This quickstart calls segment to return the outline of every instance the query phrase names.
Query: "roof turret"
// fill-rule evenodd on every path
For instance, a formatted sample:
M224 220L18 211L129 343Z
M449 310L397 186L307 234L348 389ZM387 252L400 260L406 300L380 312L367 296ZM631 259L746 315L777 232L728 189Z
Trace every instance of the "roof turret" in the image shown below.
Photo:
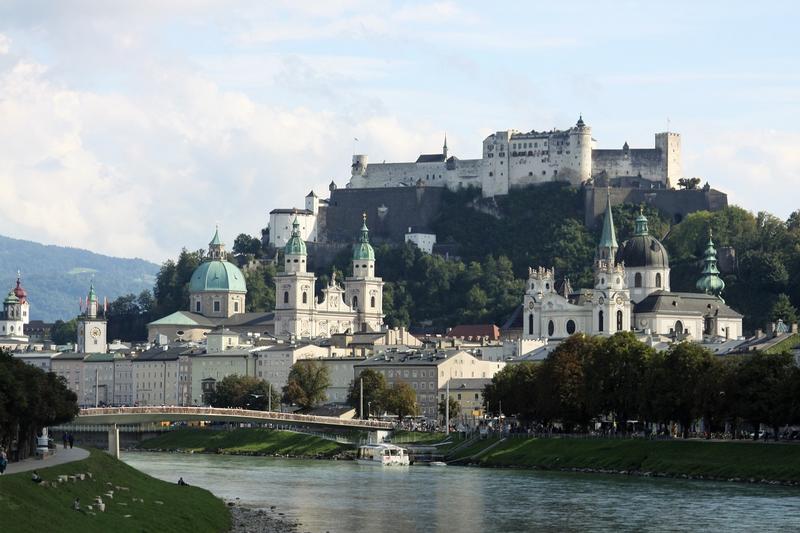
M648 225L648 221L643 213L643 209L640 208L639 214L635 221L635 235L639 236L642 235L649 235Z
M618 245L615 232L610 196L610 188L607 191L607 202L600 241L598 247L598 255L600 259L608 259L613 261Z
M13 290L8 293L8 294L3 303L6 305L10 305L19 303L19 301L15 294Z
M366 213L363 214L363 220L359 240L354 246L353 260L361 261L364 260L374 261L375 259L374 249L369 242L369 230L366 224Z
M301 238L299 226L300 226L297 216L292 223L293 228L292 233L290 238L285 246L284 251L286 255L307 255L307 251L305 241Z
M579 117L579 119L576 124L576 127L581 128L585 127L585 124L582 118L582 114L580 114Z
M704 293L713 295L721 298L721 293L724 289L725 285L724 281L720 277L720 273L717 266L717 259L716 252L712 238L712 232L709 227L709 239L704 254L704 266L701 277L696 284L696 288Z
M219 236L218 226L216 226L215 229L215 233L212 238L212 239L209 244L209 246L218 246L223 245Z
M21 303L25 303L27 300L27 294L25 290L21 284L21 276L18 270L17 276L16 285L13 291L15 295Z
M90 288L87 299L87 302L97 301L97 297L93 284L93 280L90 284Z

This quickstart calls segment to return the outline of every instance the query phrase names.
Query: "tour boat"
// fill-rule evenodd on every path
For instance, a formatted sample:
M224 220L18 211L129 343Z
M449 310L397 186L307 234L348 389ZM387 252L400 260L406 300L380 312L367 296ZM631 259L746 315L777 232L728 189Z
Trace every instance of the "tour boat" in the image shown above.
M359 447L356 461L361 464L368 464L386 466L407 466L411 463L409 457L404 448L390 444L372 444Z

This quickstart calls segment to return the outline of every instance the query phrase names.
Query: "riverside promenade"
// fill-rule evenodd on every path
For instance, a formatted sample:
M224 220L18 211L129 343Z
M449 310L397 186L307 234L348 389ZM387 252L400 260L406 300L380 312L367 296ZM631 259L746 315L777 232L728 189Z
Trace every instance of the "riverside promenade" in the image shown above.
M43 459L36 457L28 458L17 462L9 463L5 472L5 475L42 469L85 459L89 456L89 452L83 448L59 448L54 455L50 455Z

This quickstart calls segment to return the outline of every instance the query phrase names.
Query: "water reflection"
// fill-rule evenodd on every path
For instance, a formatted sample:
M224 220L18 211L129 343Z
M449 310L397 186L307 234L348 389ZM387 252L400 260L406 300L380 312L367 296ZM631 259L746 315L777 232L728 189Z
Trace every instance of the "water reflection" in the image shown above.
M146 453L126 453L122 459L142 471L173 483L181 476L192 484L203 486L223 498L239 498L246 504L261 507L273 506L303 524L303 531L352 532L356 531L509 532L542 530L567 531L694 531L698 530L743 531L748 529L794 531L800 526L800 489L785 487L527 471L447 467L384 468L347 462L291 460L266 458Z

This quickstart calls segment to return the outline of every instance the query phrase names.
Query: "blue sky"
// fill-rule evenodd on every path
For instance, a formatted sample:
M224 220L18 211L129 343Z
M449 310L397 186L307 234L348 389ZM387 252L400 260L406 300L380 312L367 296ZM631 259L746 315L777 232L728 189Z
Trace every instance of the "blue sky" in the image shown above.
M409 160L438 148L446 131L451 152L463 158L479 156L482 137L495 130L566 128L582 113L600 147L652 147L654 133L669 128L682 134L684 172L729 193L730 201L753 211L767 210L783 218L800 207L799 50L794 34L800 10L794 2L502 2L394 2L377 0L241 2L180 1L94 2L0 2L0 185L11 208L2 212L3 233L16 237L162 261L183 247L203 248L218 222L228 242L240 232L259 233L273 207L299 206L308 190L325 191L330 179L346 184L354 137L360 138L356 149L374 160Z

